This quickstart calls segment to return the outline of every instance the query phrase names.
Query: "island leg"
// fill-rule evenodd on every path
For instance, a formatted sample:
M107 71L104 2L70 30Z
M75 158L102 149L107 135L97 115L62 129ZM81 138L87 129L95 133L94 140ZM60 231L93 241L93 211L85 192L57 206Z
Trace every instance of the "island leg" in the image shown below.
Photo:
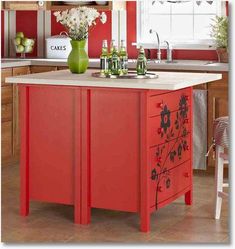
M19 111L20 123L20 144L21 148L20 157L20 215L23 216L27 216L29 213L29 116L28 90L28 87L21 86L19 87L20 99L20 107Z
M78 224L89 224L91 216L90 191L90 91L86 89L76 90L75 95L76 96L75 101L75 156L76 154L75 163L75 191L74 212L74 222ZM76 152L78 151L82 152L79 154Z
M145 92L141 92L141 106L140 113L141 121L140 119L141 133L141 150L140 177L140 230L143 232L149 232L150 230L150 215L149 194L149 189L150 189L148 160L148 152L147 147L148 149L147 122L147 97Z
M191 190L185 193L185 204L188 205L192 205L192 188Z

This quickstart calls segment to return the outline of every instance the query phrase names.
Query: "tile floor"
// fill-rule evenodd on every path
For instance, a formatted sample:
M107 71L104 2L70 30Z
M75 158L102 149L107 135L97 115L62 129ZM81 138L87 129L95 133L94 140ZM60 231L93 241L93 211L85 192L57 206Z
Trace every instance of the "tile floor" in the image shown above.
M89 225L77 225L73 224L73 207L69 206L35 202L31 202L30 209L30 215L25 218L19 216L19 170L18 165L15 165L2 168L2 242L9 243L36 243L41 242L48 243L52 242L65 243L165 243L229 243L229 232L228 209L229 207L227 199L223 202L221 220L213 220L213 187L214 182L213 175L203 172L194 174L194 202L193 206L185 206L182 198L152 214L151 219L151 233L143 233L139 232L139 218L137 214L96 209L92 209L92 223Z

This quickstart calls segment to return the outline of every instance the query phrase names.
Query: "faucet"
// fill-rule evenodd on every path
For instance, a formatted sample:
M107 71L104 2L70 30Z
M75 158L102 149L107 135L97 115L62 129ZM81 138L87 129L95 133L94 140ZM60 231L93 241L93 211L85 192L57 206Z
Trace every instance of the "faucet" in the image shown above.
M164 42L166 43L167 47L167 58L166 62L168 63L172 63L173 62L172 55L172 47L169 43L169 42L165 40Z
M158 45L157 60L154 62L159 63L161 62L161 54L160 43L160 39L157 31L156 31L152 29L149 30L150 34L155 33L157 37Z

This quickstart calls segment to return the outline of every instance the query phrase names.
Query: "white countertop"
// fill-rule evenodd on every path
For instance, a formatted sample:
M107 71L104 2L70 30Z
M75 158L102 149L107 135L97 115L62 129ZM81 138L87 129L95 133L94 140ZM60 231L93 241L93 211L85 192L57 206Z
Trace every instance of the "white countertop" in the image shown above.
M140 89L146 89L169 90L176 90L188 87L221 79L222 75L221 74L201 73L191 73L169 72L156 72L159 77L155 79L112 79L94 78L90 74L98 70L88 70L83 74L73 74L68 70L60 70L51 72L32 74L5 78L7 83L33 84L52 85L82 86L91 87L123 88Z
M218 71L220 72L225 71L229 71L229 67L228 63L220 63L208 61L198 60L176 60L175 63L167 63L163 59L161 63L156 63L153 61L148 61L148 70L177 70L200 71L206 71L213 72ZM25 59L8 58L1 60L1 68L13 67L33 65L44 66L67 66L67 59L47 59L43 58ZM89 68L100 68L100 63L99 59L89 59ZM136 60L130 59L128 62L128 66L131 70L136 67Z

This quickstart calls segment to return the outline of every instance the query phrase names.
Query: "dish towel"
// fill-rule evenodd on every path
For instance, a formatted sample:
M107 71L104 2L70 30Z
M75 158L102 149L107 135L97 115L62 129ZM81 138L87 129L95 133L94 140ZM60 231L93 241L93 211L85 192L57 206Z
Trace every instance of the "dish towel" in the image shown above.
M205 155L207 152L207 91L205 90L193 90L193 122L193 168L195 169L199 169L206 170L207 164L207 157L206 159Z

